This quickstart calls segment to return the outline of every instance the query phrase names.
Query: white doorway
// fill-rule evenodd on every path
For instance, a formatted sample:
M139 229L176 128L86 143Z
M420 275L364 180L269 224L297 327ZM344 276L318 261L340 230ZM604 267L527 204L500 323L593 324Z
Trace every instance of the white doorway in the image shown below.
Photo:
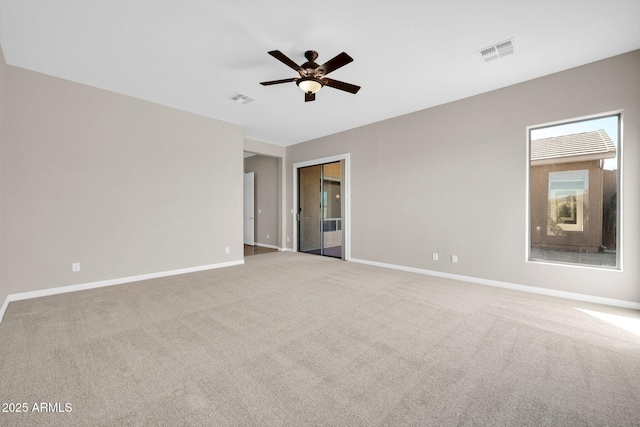
M244 244L253 246L255 242L254 198L254 172L244 173Z

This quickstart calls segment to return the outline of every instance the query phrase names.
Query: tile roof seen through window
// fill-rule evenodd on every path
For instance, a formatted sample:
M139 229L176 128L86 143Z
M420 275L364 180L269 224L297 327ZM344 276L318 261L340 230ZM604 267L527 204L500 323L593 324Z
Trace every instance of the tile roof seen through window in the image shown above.
M534 140L531 141L531 148L530 157L532 165L536 165L556 163L563 163L601 159L614 158L616 155L616 148L607 133L603 130L597 130L586 132Z

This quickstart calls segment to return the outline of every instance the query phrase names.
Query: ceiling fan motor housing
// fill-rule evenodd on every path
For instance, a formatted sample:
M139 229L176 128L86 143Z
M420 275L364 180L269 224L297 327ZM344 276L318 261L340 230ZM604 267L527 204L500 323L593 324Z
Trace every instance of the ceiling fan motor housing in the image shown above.
M308 62L301 65L301 72L300 70L301 77L312 76L316 76L319 74L318 71L319 65L314 61L317 59L318 55L317 51L307 50L304 55Z

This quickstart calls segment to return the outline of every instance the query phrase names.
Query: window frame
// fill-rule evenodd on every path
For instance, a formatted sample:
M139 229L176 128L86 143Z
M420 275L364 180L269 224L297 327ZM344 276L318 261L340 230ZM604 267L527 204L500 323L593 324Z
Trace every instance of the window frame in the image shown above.
M624 220L623 216L624 210L624 187L623 172L624 156L623 151L624 145L623 136L624 110L618 110L534 125L526 126L526 179L525 244L525 262L529 263L567 267L573 267L618 272L623 272L623 257L624 245L623 236ZM577 123L617 116L617 145L616 149L617 177L616 187L617 201L616 224L616 266L610 266L569 262L554 260L548 260L532 259L532 217L531 158L531 136L533 131L541 129Z
M556 226L561 230L567 232L576 231L580 232L584 231L584 208L588 203L588 198L589 190L588 186L589 178L589 173L588 169L579 169L577 170L570 170L549 172L548 191L548 199L552 204L552 201L556 203L555 207L557 208L558 199L556 195L562 189L553 188L553 183L572 182L582 182L581 188L576 188L564 189L565 193L572 191L572 195L576 198L573 216L574 223L561 223ZM558 218L558 213L549 212L551 219L557 222ZM547 224L547 235L552 235L550 224ZM548 206L549 210L552 207Z

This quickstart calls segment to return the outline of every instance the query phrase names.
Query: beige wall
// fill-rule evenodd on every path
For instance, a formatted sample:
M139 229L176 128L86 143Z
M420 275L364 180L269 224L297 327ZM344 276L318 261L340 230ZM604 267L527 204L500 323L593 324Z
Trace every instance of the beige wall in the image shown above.
M8 294L230 261L242 260L242 148L287 159L280 176L286 180L285 235L292 235L292 165L297 162L351 152L352 257L480 278L639 302L640 212L640 80L640 51L631 53L481 95L297 145L264 153L263 143L243 140L240 127L13 67L0 63L0 264L0 303ZM623 272L526 263L526 126L623 109L624 118ZM71 262L81 262L82 272L71 273ZM459 264L449 263L451 253L459 256ZM439 262L431 261L431 252L441 253Z
M8 293L17 293L242 260L242 129L238 126L14 67L7 66L7 80L5 134L6 142L8 226L6 241L10 250L7 256ZM81 263L81 272L73 273L70 266L75 262Z
M257 155L244 159L244 173L254 172L255 214L255 242L259 244L265 244L278 247L279 225L278 221L280 208L278 203L279 197L279 171L278 158Z
M311 141L286 147L286 168L289 175L294 163L351 152L351 257L466 276L636 302L640 302L640 190L640 50L484 94ZM526 262L527 208L527 126L535 125L624 109L623 183L624 187L623 272L541 264ZM293 207L292 183L287 181L286 209ZM287 215L287 233L293 228L292 215ZM440 253L440 261L432 261L431 252ZM458 256L458 264L450 263L452 253Z
M245 138L243 144L244 151L256 154L259 154L279 158L284 158L286 154L286 148L282 146L267 143L260 141Z
M5 121L7 78L6 71L7 67L0 47L0 308L3 305L9 293L6 270L7 266L6 260L7 258L7 232L6 211L7 189L6 185L7 181L6 172L6 138L5 140L6 128Z
M285 247L285 242L291 238L284 234L286 217L285 212L288 212L288 208L284 204L284 198L285 184L289 171L284 169L284 162L286 155L286 148L281 146L245 138L243 146L244 151L269 157L273 157L277 160L278 174L277 186L278 190L278 207L277 211L278 233L276 244L280 248Z

